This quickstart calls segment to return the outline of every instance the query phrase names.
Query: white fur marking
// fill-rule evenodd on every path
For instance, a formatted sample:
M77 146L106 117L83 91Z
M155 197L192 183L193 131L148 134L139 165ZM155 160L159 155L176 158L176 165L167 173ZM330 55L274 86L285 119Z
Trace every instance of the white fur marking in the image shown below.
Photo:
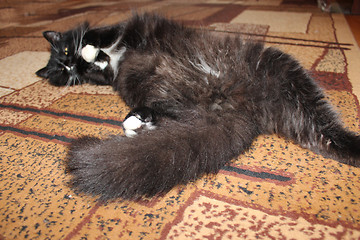
M152 122L149 122L145 124L145 125L148 130L152 130L156 129L156 128L155 124L154 126Z
M108 66L108 62L104 61L105 62L94 62L95 65L99 67L103 70Z
M123 123L123 127L127 130L135 130L141 127L142 125L142 121L134 116L130 116L130 117L126 119Z
M116 48L118 45L121 39L119 38L115 43L108 48L102 48L101 50L105 53L110 57L110 64L114 72L114 79L117 75L118 71L118 65L121 60L122 60L123 56L126 51L126 49L127 48L123 47L118 50Z
M131 138L132 137L136 136L138 134L133 130L125 130L125 134L126 136Z
M217 79L220 75L220 71L217 71L213 69L206 63L204 59L200 58L199 59L201 63L202 64L197 64L204 72L217 77Z
M86 45L81 51L81 55L86 62L90 63L94 62L100 50L92 45Z
M190 62L194 67L203 72L210 75L215 76L216 76L218 79L220 75L220 71L217 71L210 67L205 61L202 57L199 57L200 63L194 63L190 61ZM208 82L207 78L203 79L208 83Z

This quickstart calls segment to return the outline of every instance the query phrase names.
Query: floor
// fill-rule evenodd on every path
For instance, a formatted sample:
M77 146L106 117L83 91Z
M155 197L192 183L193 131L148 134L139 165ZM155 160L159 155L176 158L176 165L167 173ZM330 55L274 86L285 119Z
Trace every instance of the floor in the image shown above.
M46 65L49 57L49 45L42 35L43 30L64 30L87 18L92 24L108 24L123 19L134 9L157 11L194 26L204 25L215 29L214 34L241 34L254 37L291 54L303 64L326 92L328 98L340 113L348 129L359 132L360 67L360 51L343 15L323 13L317 8L316 0L166 0L56 0L22 0L0 1L0 201L0 239L175 239L303 239L316 238L331 239L360 239L360 168L353 168L316 154L275 135L260 136L248 151L214 176L205 176L192 184L177 187L164 196L135 202L117 200L104 204L89 196L77 194L66 184L71 177L66 172L66 161L69 142L81 135L104 136L123 134L121 124L129 109L109 86L84 85L59 88L50 85L36 76L35 72ZM150 156L155 150L146 152L146 156ZM355 24L352 31L360 28Z
M347 21L356 40L359 47L360 47L360 15L345 15Z
M349 25L357 43L360 48L360 23L359 4L360 0L327 0L329 1L326 1L331 3L329 7L330 9L329 11L333 13L343 13Z

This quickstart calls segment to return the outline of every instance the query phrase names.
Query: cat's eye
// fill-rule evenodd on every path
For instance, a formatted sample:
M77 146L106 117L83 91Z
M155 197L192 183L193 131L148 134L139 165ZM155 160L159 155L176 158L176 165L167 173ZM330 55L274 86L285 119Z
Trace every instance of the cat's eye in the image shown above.
M68 55L68 47L65 47L64 52L65 55Z

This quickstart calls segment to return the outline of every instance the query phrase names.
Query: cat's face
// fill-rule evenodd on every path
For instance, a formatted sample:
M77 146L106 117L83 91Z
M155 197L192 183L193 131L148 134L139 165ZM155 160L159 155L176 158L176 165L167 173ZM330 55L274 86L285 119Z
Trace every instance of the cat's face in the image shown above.
M37 75L43 78L48 79L51 84L58 86L82 84L84 82L82 78L83 71L87 68L88 63L81 57L82 40L88 27L88 24L83 24L77 28L63 33L51 31L47 31L43 33L44 37L48 40L51 46L51 55L47 66L41 69L36 72Z

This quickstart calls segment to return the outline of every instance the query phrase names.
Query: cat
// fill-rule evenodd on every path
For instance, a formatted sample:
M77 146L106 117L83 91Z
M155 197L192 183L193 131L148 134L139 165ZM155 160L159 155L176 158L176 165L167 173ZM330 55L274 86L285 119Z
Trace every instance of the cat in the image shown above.
M86 23L76 28L63 33L48 31L43 34L51 46L51 56L46 67L36 73L56 86L88 83L111 86L132 110L126 118L132 121L125 130L131 130L130 136L112 136L106 139L84 136L74 141L70 146L66 162L67 168L72 177L71 185L76 191L96 196L101 200L120 198L133 200L164 194L177 185L194 181L206 174L215 174L233 159L248 150L255 138L262 134L277 134L319 154L356 167L360 167L360 136L344 128L337 115L325 98L324 93L307 72L292 56L272 47L265 47L261 42L245 41L240 38L218 38L204 30L193 29L155 14L135 14L126 21L111 26L91 28ZM152 127L147 128L142 127L149 123Z
M97 62L87 62L82 56L82 50L86 45L88 39L91 39L92 43L104 48L112 44L122 31L121 26L106 27L94 30L89 30L89 24L87 22L74 29L63 33L52 31L46 31L43 33L44 37L48 40L51 45L51 56L46 67L43 68L35 73L39 76L48 79L51 84L57 86L83 84L81 83L87 82L100 85L107 85L111 84L110 80L112 80L114 75L113 69L99 66L101 62L109 62L110 60L109 56L102 51L97 55ZM84 39L85 33L87 37Z

